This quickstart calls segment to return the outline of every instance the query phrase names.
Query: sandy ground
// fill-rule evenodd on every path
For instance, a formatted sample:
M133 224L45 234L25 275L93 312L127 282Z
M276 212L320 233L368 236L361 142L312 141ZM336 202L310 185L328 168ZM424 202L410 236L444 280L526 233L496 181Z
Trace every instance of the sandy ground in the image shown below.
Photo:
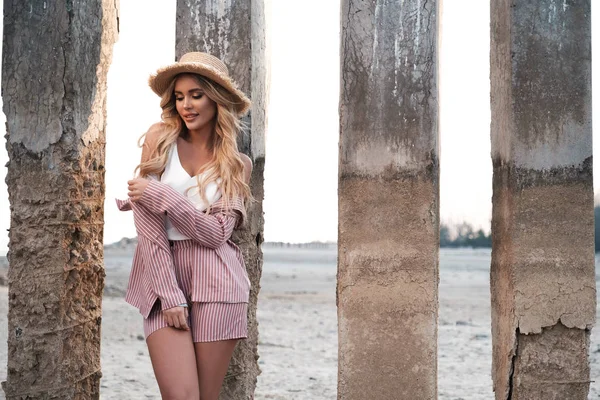
M256 399L316 400L336 398L337 360L337 328L335 298L335 250L281 249L266 249L258 312L260 336L259 348L261 373L258 379ZM490 369L491 363L491 344L488 272L490 251L442 250L440 259L439 368L438 377L439 398L444 400L493 399ZM106 253L106 295L103 302L101 399L160 399L142 332L141 317L137 310L125 303L122 298L130 261L129 254L115 251ZM589 399L600 399L600 329L593 329L591 338L590 358L592 382ZM0 380L6 379L7 304L7 287L0 287ZM0 390L0 399L5 398Z

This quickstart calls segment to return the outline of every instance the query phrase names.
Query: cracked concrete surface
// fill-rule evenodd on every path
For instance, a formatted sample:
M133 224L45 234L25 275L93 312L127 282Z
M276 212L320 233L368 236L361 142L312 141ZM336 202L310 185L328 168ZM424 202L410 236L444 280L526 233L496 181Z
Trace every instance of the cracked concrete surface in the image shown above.
M492 232L493 244L491 278L493 350L493 376L496 399L586 399L590 383L588 357L590 331L596 320L596 283L594 273L594 232L591 130L591 25L589 0L576 0L563 7L553 7L554 2L513 2L509 0L494 0L491 9L491 52L492 158L494 167Z

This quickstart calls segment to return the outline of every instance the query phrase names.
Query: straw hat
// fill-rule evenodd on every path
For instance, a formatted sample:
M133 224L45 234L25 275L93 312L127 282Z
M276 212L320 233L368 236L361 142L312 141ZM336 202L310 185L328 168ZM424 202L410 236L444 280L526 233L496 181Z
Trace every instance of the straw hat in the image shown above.
M238 89L236 84L229 75L226 65L219 59L209 54L200 52L190 52L183 55L178 62L159 69L157 70L156 74L151 75L148 82L152 90L161 97L175 76L182 73L193 73L201 75L208 78L222 86L232 94L236 102L235 106L238 116L243 116L249 110L251 103L244 93Z

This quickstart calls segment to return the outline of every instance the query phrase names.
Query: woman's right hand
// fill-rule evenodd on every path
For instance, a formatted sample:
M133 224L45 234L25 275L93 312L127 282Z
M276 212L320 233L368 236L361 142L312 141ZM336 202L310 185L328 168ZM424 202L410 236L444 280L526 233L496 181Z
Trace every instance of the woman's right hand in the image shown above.
M149 180L144 178L135 178L128 181L128 195L131 200L135 202L139 201L148 185Z
M189 330L189 327L187 323L188 313L188 308L181 306L177 306L162 311L165 322L170 326L179 329L185 330Z

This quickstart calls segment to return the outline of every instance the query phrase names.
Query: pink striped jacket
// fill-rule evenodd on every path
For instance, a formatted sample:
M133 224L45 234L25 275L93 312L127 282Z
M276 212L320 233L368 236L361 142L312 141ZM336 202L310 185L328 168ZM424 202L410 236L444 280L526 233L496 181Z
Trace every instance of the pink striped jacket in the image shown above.
M181 233L197 243L191 262L198 263L191 295L191 302L207 302L248 303L250 285L241 251L230 238L235 227L242 223L243 200L237 198L230 201L229 210L224 209L223 198L212 204L209 214L196 209L192 202L169 186L156 180L151 180L138 202L116 199L118 208L122 211L133 211L138 240L133 259L125 300L130 304L138 308L143 316L147 318L156 300L160 298L162 310L187 302L186 298L176 281L173 258L164 223L163 215L168 214L172 223Z

